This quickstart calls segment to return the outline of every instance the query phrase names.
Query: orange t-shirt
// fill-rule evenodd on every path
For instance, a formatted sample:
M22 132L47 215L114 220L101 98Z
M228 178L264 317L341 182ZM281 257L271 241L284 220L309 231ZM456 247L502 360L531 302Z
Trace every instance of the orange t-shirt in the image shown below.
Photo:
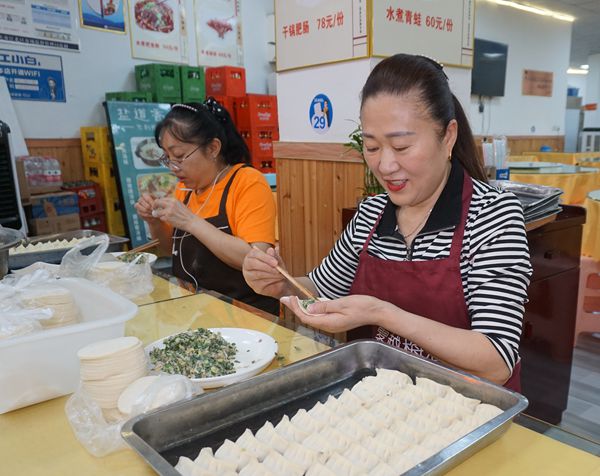
M272 192L268 183L262 173L252 167L244 167L236 175L230 187L226 204L226 212L233 235L249 243L258 242L275 243L276 210ZM236 163L216 185L211 194L211 186L200 195L192 192L187 207L193 212L204 219L218 215L219 207L224 189L232 174L244 165ZM175 198L183 202L189 192L181 189L185 187L183 183L179 183L175 192Z

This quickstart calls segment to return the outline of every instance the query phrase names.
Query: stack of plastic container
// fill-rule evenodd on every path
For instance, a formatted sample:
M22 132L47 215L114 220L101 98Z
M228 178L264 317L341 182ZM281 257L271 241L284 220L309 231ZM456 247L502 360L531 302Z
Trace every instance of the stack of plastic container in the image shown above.
M180 65L150 63L135 66L135 71L137 90L143 92L151 92L153 102L162 103L176 103L181 102L182 93L181 88Z
M64 183L62 188L66 191L77 193L79 205L79 215L82 229L89 229L103 232L107 232L106 214L105 214L100 185L91 181L77 181Z
M264 173L275 173L275 163L273 157L273 141L279 140L277 105L277 97L270 95L247 94L244 98L236 98L235 106L237 126L242 136L250 149L253 166Z
M235 113L235 101L246 96L246 80L245 69L240 67L224 66L221 67L212 67L206 68L205 74L206 96L211 96L225 106L235 123L237 124Z
M239 131L249 147L252 159L252 165L264 173L275 173L275 164L273 158L273 141L279 139L277 105L277 96L253 94L246 94L245 69L238 67L224 66L220 67L207 68L205 73L206 83L206 96L212 96L224 105L231 115Z
M98 126L96 127L84 127L80 128L84 168L84 175L85 179L99 184L101 188L106 218L106 230L111 234L125 236L125 232L120 200L113 166L112 149L107 127Z

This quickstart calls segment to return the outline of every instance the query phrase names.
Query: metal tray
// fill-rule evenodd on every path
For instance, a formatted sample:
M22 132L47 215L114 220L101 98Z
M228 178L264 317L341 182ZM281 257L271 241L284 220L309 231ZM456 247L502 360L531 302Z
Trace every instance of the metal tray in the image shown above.
M54 264L59 264L66 253L70 248L24 253L9 255L8 265L9 269L20 269L39 261ZM28 244L61 240L69 240L75 238L88 238L93 236L104 235L105 233L93 230L76 230L67 232L41 236L28 240ZM123 245L130 239L113 235L109 235L109 245L107 251L122 251ZM93 251L93 248L89 248L89 252ZM86 255L86 249L82 252Z
M451 369L373 340L361 340L346 344L288 366L186 401L177 403L131 419L122 427L122 436L154 469L158 474L175 476L179 474L174 468L180 455L194 459L202 447L210 447L216 450L226 438L234 440L248 428L255 432L268 420L276 425L285 414L291 416L300 408L309 409L318 401L325 402L329 395L336 396L366 376L375 374L375 369L379 367L403 371L412 377L421 376L449 385L462 394L497 406L503 410L501 414L403 474L412 475L435 475L444 473L499 437L507 429L512 419L528 406L527 398L517 393Z

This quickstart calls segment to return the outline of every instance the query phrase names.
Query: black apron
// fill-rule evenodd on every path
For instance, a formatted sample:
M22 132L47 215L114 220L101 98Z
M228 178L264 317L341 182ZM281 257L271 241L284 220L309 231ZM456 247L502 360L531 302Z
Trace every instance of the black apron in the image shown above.
M279 301L273 298L257 294L247 284L241 271L231 267L219 259L202 243L196 237L176 228L173 234L173 273L176 277L188 281L194 281L198 287L215 291L253 306L275 315L279 315ZM221 198L218 215L204 219L223 232L231 235L232 233L226 211L226 204L230 187L236 175L242 167L241 167L232 174L226 185ZM187 206L192 192L186 194L183 204Z

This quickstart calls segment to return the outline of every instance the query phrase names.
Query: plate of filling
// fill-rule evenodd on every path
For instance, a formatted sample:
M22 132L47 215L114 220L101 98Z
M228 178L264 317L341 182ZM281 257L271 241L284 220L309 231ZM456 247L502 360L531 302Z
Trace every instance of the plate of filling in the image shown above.
M146 351L153 370L171 374L182 374L197 382L204 388L216 388L232 384L246 379L258 374L268 366L277 354L278 346L273 338L261 332L243 328L199 328L175 334L158 340L146 346Z
M157 256L154 254L146 252L113 252L109 254L115 258L120 261L127 262L131 262L135 261L137 263L142 264L147 262L151 265L157 260Z

